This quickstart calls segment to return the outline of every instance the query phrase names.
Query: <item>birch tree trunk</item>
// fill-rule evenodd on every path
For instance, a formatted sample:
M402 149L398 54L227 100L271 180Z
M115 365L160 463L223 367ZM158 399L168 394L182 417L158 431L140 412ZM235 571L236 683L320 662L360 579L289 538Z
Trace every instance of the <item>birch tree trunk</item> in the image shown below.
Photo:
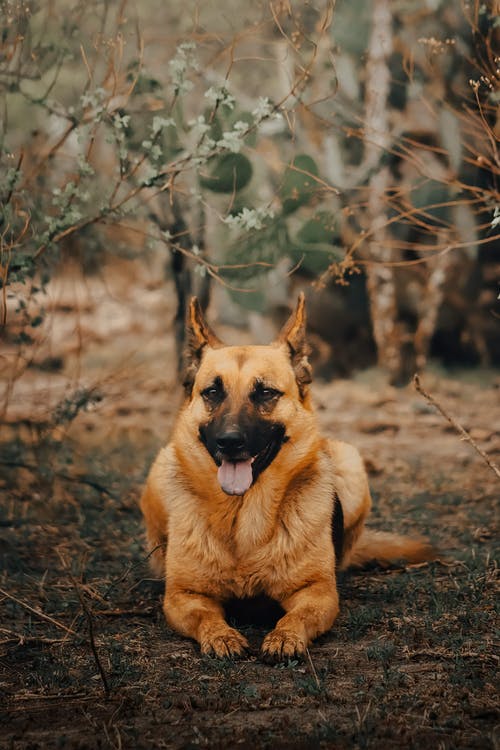
M392 17L390 9L390 0L373 0L372 27L366 65L366 83L365 142L364 165L374 166L368 185L368 200L367 211L369 222L367 248L367 257L375 263L367 265L367 284L374 336L377 348L378 364L389 371L391 381L399 380L401 373L401 338L398 321L395 278L393 268L383 264L392 258L388 240L386 199L391 177L388 166L379 167L381 158L390 145L391 139L389 130L388 103L390 88L389 56L392 50Z

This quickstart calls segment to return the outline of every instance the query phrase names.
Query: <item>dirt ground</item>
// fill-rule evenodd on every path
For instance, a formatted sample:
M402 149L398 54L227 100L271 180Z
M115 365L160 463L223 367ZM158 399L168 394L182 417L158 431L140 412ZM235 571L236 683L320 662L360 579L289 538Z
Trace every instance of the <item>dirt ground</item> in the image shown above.
M58 748L479 748L498 748L498 654L495 650L496 603L495 522L498 517L498 480L484 462L412 388L390 388L380 371L365 371L349 379L313 385L319 420L327 433L357 444L367 461L375 503L371 525L430 537L443 554L440 562L340 575L341 613L333 629L312 645L307 661L268 666L259 660L259 645L270 624L241 624L253 648L249 657L237 662L202 657L196 645L168 630L161 611L162 582L150 578L137 499L153 454L167 438L179 399L171 325L174 295L155 270L124 264L90 280L73 272L53 281L43 299L46 321L29 330L32 342L15 343L17 313L11 311L11 325L0 351L4 365L4 416L0 437L0 747L15 750ZM500 375L490 371L446 372L431 366L423 378L424 384L496 462L500 463ZM226 330L229 341L244 334Z

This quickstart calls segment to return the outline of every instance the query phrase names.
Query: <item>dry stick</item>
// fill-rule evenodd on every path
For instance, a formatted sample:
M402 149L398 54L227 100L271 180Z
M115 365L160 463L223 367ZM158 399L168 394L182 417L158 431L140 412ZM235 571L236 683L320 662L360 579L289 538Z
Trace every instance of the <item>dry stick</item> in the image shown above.
M94 624L92 614L88 607L78 583L69 569L63 556L59 552L59 556L62 565L69 577L74 587L80 602L83 611L86 617L88 623L89 639L91 648L97 668L101 678L106 698L108 698L110 694L109 684L96 647L94 632Z
M444 409L421 385L418 374L414 374L414 384L416 389L430 404L434 406L462 437L465 440L471 444L472 446L496 475L500 480L500 469L493 463L489 457L477 444L467 431L452 417Z
M38 617L53 624L57 627L63 630L72 635L76 635L75 631L67 627L53 618L47 615L42 612L38 611L25 602L19 599L0 588L0 594L8 598L16 603L34 614Z
M148 607L141 609L124 609L94 610L94 614L98 616L118 617L127 616L149 617L155 614L156 610L152 607Z
M77 582L68 569L67 572L75 588L88 623L89 639L91 648L94 658L97 667L102 681L106 698L108 698L110 693L109 684L96 647L94 632L94 624L92 614L86 603L83 595Z
M95 700L94 696L83 692L76 692L68 694L62 694L59 692L55 694L43 694L39 693L27 694L17 694L15 697L16 702L25 701L25 702L32 701L35 703L42 701L60 701L61 703L67 701L91 701ZM26 710L24 704L20 706L10 706L9 711L19 713Z
M319 680L318 676L310 655L309 649L306 646L306 653L310 667L318 689L321 689L321 684Z
M5 645L11 643L17 643L18 645L31 644L46 644L51 645L64 643L64 639L57 639L33 636L25 636L19 633L2 628L0 628L0 631L6 633L11 633L8 637L0 639L0 645Z
M158 544L152 549L149 552L145 557L138 562L129 564L121 575L111 582L107 588L102 596L103 599L106 599L113 588L127 579L131 571L138 567L143 565L157 550L161 548L166 548L166 541Z

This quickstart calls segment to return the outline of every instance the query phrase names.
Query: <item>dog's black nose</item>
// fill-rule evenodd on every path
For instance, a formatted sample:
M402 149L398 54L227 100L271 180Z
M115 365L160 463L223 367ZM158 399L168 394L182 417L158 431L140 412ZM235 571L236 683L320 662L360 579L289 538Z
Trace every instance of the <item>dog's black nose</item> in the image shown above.
M245 449L245 440L243 434L236 430L229 430L217 436L216 441L217 448L226 455L234 455Z

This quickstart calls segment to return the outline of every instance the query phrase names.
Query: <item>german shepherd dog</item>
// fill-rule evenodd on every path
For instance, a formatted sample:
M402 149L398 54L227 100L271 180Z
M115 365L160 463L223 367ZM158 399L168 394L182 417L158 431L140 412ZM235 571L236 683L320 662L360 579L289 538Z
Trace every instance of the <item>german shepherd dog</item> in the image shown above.
M300 295L296 309L273 344L266 346L224 346L205 322L196 298L191 299L187 328L185 399L179 412L170 443L160 451L151 469L141 500L153 568L166 579L164 610L167 621L178 632L198 641L203 653L232 658L243 653L248 645L244 636L226 622L224 606L229 600L265 596L280 604L283 615L263 640L262 652L265 659L280 660L302 656L312 639L330 629L339 611L335 570L372 561L386 564L399 559L417 563L434 557L429 544L389 533L370 531L363 526L372 503L363 462L355 447L320 435L309 391L312 375L307 356L304 297Z

